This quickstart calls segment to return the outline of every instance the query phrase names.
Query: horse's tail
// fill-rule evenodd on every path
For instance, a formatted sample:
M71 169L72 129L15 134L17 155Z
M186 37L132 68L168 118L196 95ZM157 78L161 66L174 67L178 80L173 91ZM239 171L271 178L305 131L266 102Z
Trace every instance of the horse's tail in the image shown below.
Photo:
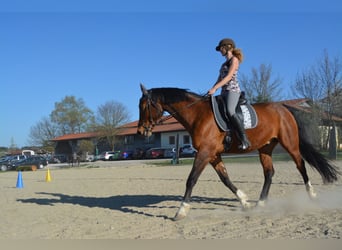
M331 162L323 155L315 149L313 145L307 140L308 137L305 128L305 124L300 118L300 116L296 113L294 109L286 105L284 105L293 115L297 123L299 132L299 142L300 152L303 158L308 162L310 166L317 170L320 174L322 178L324 183L331 183L337 180L339 175L341 175L341 173L335 165Z

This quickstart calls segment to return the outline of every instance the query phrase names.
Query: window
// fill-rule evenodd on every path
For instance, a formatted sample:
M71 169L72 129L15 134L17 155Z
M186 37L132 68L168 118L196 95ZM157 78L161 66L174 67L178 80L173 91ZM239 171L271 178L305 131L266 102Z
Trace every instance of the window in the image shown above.
M169 136L169 145L175 145L175 136Z
M152 136L146 137L144 139L144 143L147 144L153 144L155 140L155 134L150 135Z
M183 144L191 144L190 141L190 136L188 135L184 135L183 138Z
M129 136L125 136L124 141L124 142L126 145L129 144L133 144L134 142L134 136L132 135L127 135Z

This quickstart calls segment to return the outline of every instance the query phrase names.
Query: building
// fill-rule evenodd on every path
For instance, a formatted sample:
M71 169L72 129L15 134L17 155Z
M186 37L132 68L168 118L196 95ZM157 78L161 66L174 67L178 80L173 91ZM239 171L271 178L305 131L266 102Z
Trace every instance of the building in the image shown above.
M118 139L114 150L134 150L138 148L145 150L149 148L157 147L170 148L176 147L178 141L179 146L192 143L190 135L181 124L172 117L161 124L155 126L151 137L147 137L137 134L138 121L128 123L119 128L119 131L117 135ZM69 134L52 139L55 144L55 154L65 155L71 157L75 153L80 154L79 150L81 141L89 141L93 143L94 147L93 152L87 152L90 154L94 154L96 155L104 151L113 150L101 142L98 133L94 132L83 132L85 133Z
M137 129L138 121L128 123L120 127L117 136L118 138L115 146L115 150L131 150L140 149L144 150L155 147L174 148L178 145L180 147L186 144L192 144L191 137L182 125L172 117L161 124L157 125L154 127L152 136L146 137L137 134ZM70 157L75 153L80 154L80 146L82 141L90 141L93 146L93 152L89 152L87 153L96 155L104 151L109 151L114 150L102 143L97 132L86 132L85 133L69 134L54 138L55 146L55 154L61 154ZM299 111L310 113L311 106L309 104L307 99L297 99L295 100L282 101L281 103L285 104ZM334 122L338 125L336 126L340 128L342 124L342 118L338 117L333 117ZM336 127L336 141L339 149L342 145L339 139L339 131ZM327 126L323 126L320 130L325 131L332 128Z

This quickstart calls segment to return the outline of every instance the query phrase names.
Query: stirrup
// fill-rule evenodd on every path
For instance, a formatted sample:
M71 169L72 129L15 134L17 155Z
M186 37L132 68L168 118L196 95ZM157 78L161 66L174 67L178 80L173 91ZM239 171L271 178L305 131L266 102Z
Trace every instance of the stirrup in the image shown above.
M232 139L230 135L227 133L224 138L223 142L224 146L224 150L227 151L230 149L232 143Z
M242 150L247 150L251 145L249 141L248 140L246 141L241 141L241 144L237 147Z

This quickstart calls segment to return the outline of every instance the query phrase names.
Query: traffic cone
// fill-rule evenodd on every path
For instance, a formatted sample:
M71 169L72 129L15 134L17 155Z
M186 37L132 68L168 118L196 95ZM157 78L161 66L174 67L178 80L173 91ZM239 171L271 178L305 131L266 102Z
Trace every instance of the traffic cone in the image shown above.
M45 180L47 181L45 182L51 182L52 179L51 178L50 171L48 167Z
M20 171L18 171L18 175L17 179L16 188L23 188L24 186L23 187L22 172Z

